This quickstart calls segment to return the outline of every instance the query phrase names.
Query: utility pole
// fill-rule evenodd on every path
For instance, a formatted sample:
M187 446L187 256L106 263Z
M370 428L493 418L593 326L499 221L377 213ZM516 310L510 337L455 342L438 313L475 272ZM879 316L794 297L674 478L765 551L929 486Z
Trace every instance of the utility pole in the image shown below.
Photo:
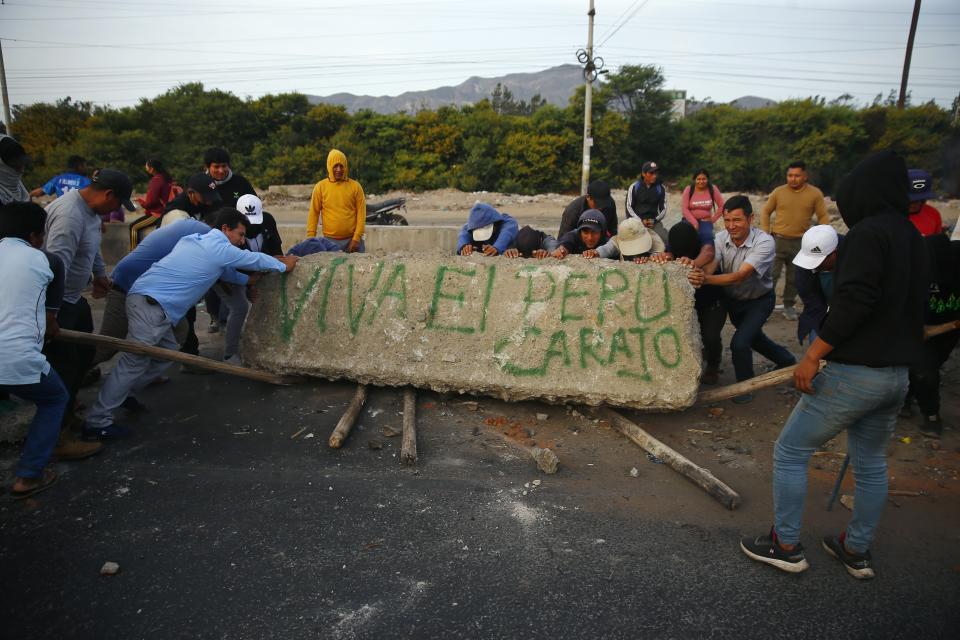
M580 195L586 194L590 173L590 153L593 142L592 133L592 82L597 76L593 58L593 35L595 11L594 6L594 0L589 1L589 12L588 41L586 51L581 50L578 54L579 61L585 65L584 71L585 89L583 148L583 154Z
M908 38L899 96L897 104L897 109L904 109L906 97L909 71L914 43L915 35L921 4L921 0L915 0L910 29Z
M10 106L8 94L6 77L2 51L2 43L0 43L0 95L2 95L4 124L8 135L12 135L11 130L11 120Z

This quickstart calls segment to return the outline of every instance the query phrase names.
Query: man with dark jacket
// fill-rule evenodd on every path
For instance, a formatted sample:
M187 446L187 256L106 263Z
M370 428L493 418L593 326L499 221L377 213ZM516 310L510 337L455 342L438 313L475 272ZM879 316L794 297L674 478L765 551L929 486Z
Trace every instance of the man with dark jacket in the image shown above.
M854 578L867 579L875 576L869 549L888 496L886 449L894 430L897 412L907 392L909 366L914 363L923 346L923 307L927 294L928 264L921 236L908 219L908 181L905 161L889 150L866 157L838 186L837 201L841 216L850 229L839 255L831 308L818 334L794 372L795 386L805 394L793 410L776 443L774 451L774 524L768 534L741 540L741 550L751 558L796 574L809 568L799 539L806 492L808 460L816 449L846 429L848 449L856 480L856 498L850 523L839 536L825 536L821 542L826 552L840 561ZM821 358L828 361L822 372L818 369Z
M567 205L563 212L557 238L561 237L568 232L577 228L579 218L586 210L593 209L600 210L606 218L607 238L616 235L618 231L618 225L616 205L610 194L610 187L605 181L595 180L588 185L587 194L576 198Z
M666 214L666 190L659 176L659 167L656 162L648 161L642 165L640 179L631 184L627 191L626 202L626 218L640 218L647 228L657 233L666 244L668 240L668 233L662 222Z
M203 219L216 211L221 205L222 200L217 189L216 183L206 174L199 173L191 176L188 180L186 189L170 201L164 209L164 215L176 210L184 211L191 217L202 222L210 223L212 221Z
M801 346L806 340L808 345L814 340L828 311L829 301L833 287L833 274L836 264L841 238L831 225L816 225L805 232L801 240L801 249L791 261L797 268L795 272L795 282L796 290L803 303L803 310L799 317L797 335Z
M240 174L234 173L231 167L231 159L229 153L221 148L208 148L204 154L203 162L205 171L215 182L217 191L222 201L222 206L234 207L241 196L248 194L256 195L256 191L248 180Z

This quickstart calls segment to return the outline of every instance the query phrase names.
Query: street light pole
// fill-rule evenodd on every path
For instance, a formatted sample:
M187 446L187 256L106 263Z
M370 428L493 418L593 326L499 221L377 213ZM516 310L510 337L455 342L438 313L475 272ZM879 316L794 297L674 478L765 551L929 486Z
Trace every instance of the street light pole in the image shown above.
M11 116L6 77L2 51L2 43L0 43L0 96L2 96L4 124L8 135L12 135L11 128Z

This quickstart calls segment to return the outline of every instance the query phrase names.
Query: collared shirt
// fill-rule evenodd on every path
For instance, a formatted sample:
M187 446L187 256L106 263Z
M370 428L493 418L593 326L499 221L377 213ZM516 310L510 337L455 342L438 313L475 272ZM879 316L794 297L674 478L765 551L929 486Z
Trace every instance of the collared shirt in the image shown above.
M169 254L154 264L136 281L127 293L148 296L158 301L172 324L177 324L194 304L219 280L242 285L247 283L248 277L236 270L285 272L286 268L282 262L266 254L243 250L233 246L222 231L214 229L204 234L193 234L183 237Z
M45 302L47 288L53 277L47 257L40 251L35 249L22 239L9 237L0 240L0 271L4 276L0 281L0 385L22 385L39 383L42 375L49 372L50 366L42 352L46 327L46 315Z
M726 296L740 300L748 300L758 298L773 290L772 269L776 251L774 238L769 234L757 228L752 228L744 243L738 247L733 243L727 230L723 230L715 236L715 247L719 262L718 273L729 274L736 273L744 263L752 265L754 271L745 281L724 287Z
M134 251L126 256L116 265L111 276L114 285L125 292L129 291L135 281L155 263L169 254L177 244L181 238L193 234L205 235L210 229L209 225L193 219L185 219L152 232L138 245Z
M79 191L69 191L46 207L47 212L45 250L58 256L64 264L65 276L63 300L69 303L76 303L91 279L91 273L97 276L106 275L105 265L100 254L101 234L101 219L85 202Z

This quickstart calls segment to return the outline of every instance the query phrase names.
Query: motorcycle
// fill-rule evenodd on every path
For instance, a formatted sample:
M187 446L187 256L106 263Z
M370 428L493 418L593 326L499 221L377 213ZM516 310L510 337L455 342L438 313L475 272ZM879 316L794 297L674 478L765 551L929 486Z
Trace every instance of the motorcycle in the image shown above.
M383 225L406 226L408 225L406 218L397 211L401 210L406 213L405 205L406 199L401 197L374 203L366 203L366 223L373 225Z

